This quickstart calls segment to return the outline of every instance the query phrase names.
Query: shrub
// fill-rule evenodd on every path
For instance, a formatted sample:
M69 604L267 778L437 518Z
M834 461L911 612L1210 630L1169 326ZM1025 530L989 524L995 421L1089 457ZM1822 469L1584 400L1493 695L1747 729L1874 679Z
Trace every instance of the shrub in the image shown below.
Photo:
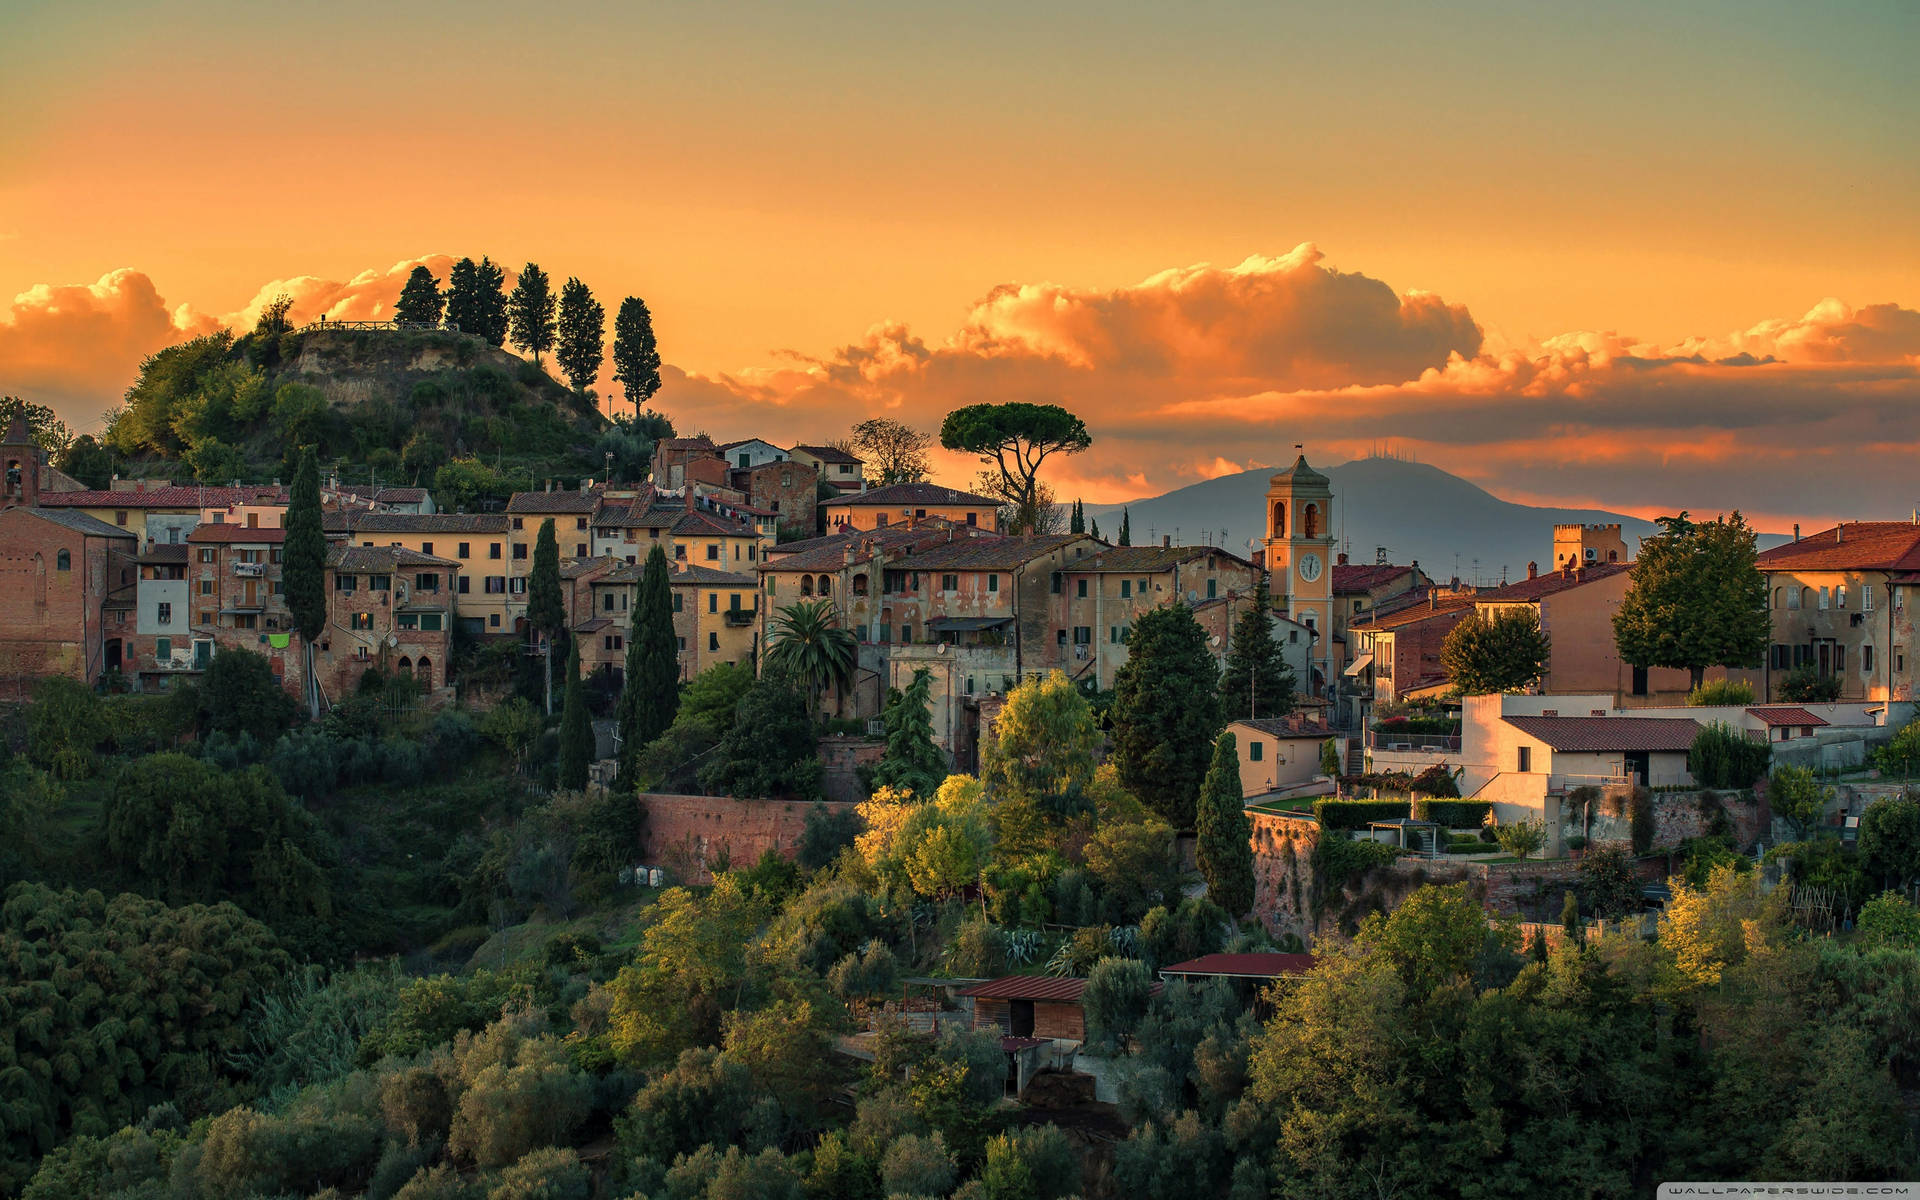
M444 1165L421 1169L393 1196L391 1200L481 1200L482 1194L479 1185L469 1182L450 1166Z
M908 1133L892 1143L881 1158L879 1172L882 1192L890 1196L897 1194L944 1196L952 1190L956 1175L956 1163L946 1147L943 1135L936 1131L927 1139Z
M535 1150L504 1170L488 1194L488 1200L589 1200L592 1193L592 1176L573 1149L549 1147Z
M1625 852L1615 847L1605 847L1589 852L1580 862L1580 874L1588 908L1596 916L1603 919L1616 919L1641 909L1642 892L1632 862Z
M1348 830L1365 828L1370 821L1408 817L1410 809L1408 800L1357 800L1322 798L1314 802L1314 813L1323 830Z
M979 1179L987 1200L1057 1200L1076 1191L1080 1183L1080 1162L1065 1134L1053 1124L1002 1133L987 1142L985 1161Z
M1771 746L1749 739L1744 732L1723 722L1716 722L1706 726L1696 736L1688 753L1688 770L1697 786L1711 788L1749 788L1766 773L1771 756Z
M1651 850L1655 834L1655 821L1650 794L1642 789L1635 789L1630 802L1630 832L1633 849L1636 855L1644 855Z
M1375 868L1389 864L1404 852L1396 846L1370 840L1357 840L1340 835L1323 833L1316 843L1313 853L1316 904L1326 897L1338 894L1348 880Z
M639 1091L627 1112L615 1122L622 1151L631 1156L670 1161L677 1155L691 1153L707 1142L734 1142L745 1129L754 1094L752 1079L747 1069L710 1048L684 1050L673 1069L660 1074Z
M1417 818L1433 821L1447 828L1478 828L1484 826L1491 811L1491 802L1453 799L1415 799L1413 806L1413 815Z
M1514 857L1523 861L1539 851L1545 843L1545 828L1543 822L1535 820L1503 825L1496 827L1495 834L1501 848Z
M512 1162L537 1147L563 1143L584 1120L589 1112L592 1088L591 1080L575 1068L565 1048L557 1039L542 1037L521 1043L510 1056L515 1061L496 1061L478 1071L461 1096L450 1128L449 1153L485 1166L497 1166Z
M1321 746L1320 771L1324 776L1337 777L1342 773L1342 763L1337 739L1330 738Z
M1108 957L1102 959L1093 967L1082 995L1088 1044L1111 1053L1120 1051L1146 1014L1152 983L1152 973L1144 962L1136 959Z
M1415 776L1409 790L1416 796L1425 796L1446 799L1454 799L1460 796L1454 773L1445 765L1436 763Z
M961 922L947 948L945 959L947 968L957 975L984 978L999 975L1005 968L1005 933L976 914Z
M1885 777L1911 778L1920 768L1920 719L1906 724L1890 741L1875 752L1874 764Z
M1808 665L1794 670L1783 678L1780 687L1780 700L1793 703L1830 702L1838 700L1841 690L1841 680L1837 675L1821 676L1812 665Z
M1866 870L1886 882L1904 884L1920 877L1920 802L1911 791L1901 797L1881 797L1867 806L1859 822L1858 848Z
M1755 690L1751 682L1724 678L1717 680L1705 681L1690 692L1687 698L1687 705L1694 707L1733 706L1745 707L1755 702Z
M208 1124L205 1142L177 1160L173 1174L176 1189L216 1200L332 1186L359 1189L370 1179L382 1147L379 1125L367 1118L342 1114L326 1119L268 1116L242 1106L223 1113Z
M1887 891L1861 906L1857 924L1860 945L1866 949L1885 947L1906 950L1920 949L1920 910L1899 893Z

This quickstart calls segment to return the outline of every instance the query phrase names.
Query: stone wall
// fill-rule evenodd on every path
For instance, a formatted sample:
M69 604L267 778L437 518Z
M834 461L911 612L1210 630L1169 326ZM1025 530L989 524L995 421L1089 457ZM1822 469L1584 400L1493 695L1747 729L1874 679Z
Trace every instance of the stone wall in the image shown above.
M1277 938L1292 934L1307 942L1316 927L1311 908L1313 877L1312 855L1320 834L1317 822L1261 812L1249 812L1255 881L1254 912L1271 935Z
M838 736L831 736L820 739L819 752L823 767L823 786L829 800L844 803L858 803L866 798L866 793L859 783L858 768L875 765L885 756L885 741Z
M667 870L670 882L700 886L712 882L711 868L725 861L736 867L750 866L769 848L792 860L797 853L811 801L739 800L721 797L642 793L637 800L647 818L638 862ZM829 801L819 802L832 813L850 809L850 804Z
M1744 851L1763 838L1770 843L1778 840L1765 794L1764 780L1753 791L1715 791L1655 792L1650 795L1655 825L1653 847L1673 847L1687 840L1706 835L1714 826L1716 805L1731 822L1734 845ZM1591 846L1631 847L1631 787L1608 787L1586 815L1569 800L1561 806L1566 819L1560 831L1562 839L1584 833Z

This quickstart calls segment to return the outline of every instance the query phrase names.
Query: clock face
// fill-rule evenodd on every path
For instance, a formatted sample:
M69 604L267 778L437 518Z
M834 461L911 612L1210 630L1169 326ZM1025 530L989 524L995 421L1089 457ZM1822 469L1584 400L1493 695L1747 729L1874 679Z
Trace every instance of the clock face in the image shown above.
M1298 571L1301 579L1307 582L1313 582L1320 576L1322 565L1317 555L1310 552L1301 556L1298 565Z

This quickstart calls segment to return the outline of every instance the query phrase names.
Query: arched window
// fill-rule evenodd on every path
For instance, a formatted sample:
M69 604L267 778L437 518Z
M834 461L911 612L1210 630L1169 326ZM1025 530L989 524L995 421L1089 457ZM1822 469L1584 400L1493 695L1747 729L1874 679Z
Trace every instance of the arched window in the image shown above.
M406 656L402 656L398 661L397 666L398 673L411 675L412 671L412 663L410 658Z
M1776 586L1773 590L1773 608L1777 610L1783 608L1783 588Z
M56 559L56 570L63 572L70 571L71 567L71 556L70 551L63 549L58 552Z
M1801 587L1800 592L1801 607L1811 609L1814 603L1813 590L1809 587Z
M1608 550L1608 563L1616 563L1618 560L1618 550Z
M433 680L430 659L423 655L415 662L414 669L415 676L423 686L429 688L433 687Z
M809 575L803 575L801 583L801 595L809 597L813 595L813 578Z
M1786 606L1788 610L1797 610L1802 607L1804 596L1804 589L1798 588L1788 588L1786 592Z
M1277 538L1286 538L1286 506L1284 502L1276 502L1273 506L1270 537Z
M860 573L853 576L852 583L853 595L862 596L868 595L869 585L869 577L864 573Z
M824 574L819 577L818 588L818 594L823 597L831 595L832 589L832 577Z
M1319 536L1319 512L1317 504L1308 504L1303 511L1302 538L1315 538Z

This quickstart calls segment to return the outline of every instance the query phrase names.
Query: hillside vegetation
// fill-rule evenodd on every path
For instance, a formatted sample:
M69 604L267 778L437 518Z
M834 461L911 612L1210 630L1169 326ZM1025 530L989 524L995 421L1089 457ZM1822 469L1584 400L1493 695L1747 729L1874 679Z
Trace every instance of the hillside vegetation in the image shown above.
M572 391L534 364L470 335L440 330L261 330L237 338L224 331L168 347L148 359L103 439L123 474L190 478L207 483L289 479L299 448L310 445L347 480L433 486L444 504L485 503L548 478L603 477L612 453L615 475L630 479L644 473L654 438L666 432L666 422L650 413L611 422L596 411L593 394Z

